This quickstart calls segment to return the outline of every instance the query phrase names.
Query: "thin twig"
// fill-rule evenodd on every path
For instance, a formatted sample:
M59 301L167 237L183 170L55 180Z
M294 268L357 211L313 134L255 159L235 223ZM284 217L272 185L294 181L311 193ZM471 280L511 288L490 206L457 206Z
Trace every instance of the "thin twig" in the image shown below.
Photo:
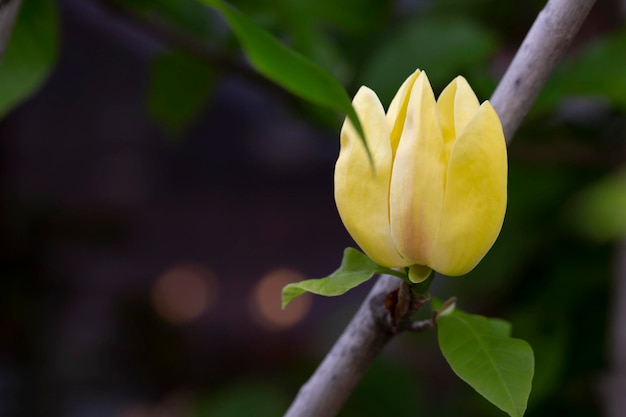
M396 277L381 276L340 338L309 380L301 389L284 417L330 417L336 414L366 370L394 334L381 324L386 314L380 305L386 297L400 282ZM596 0L550 0L536 20L502 80L490 100L501 118L506 138L510 141L540 91L558 59L562 57Z
M21 0L2 0L0 3L0 64L4 53L5 49L8 42L21 5Z

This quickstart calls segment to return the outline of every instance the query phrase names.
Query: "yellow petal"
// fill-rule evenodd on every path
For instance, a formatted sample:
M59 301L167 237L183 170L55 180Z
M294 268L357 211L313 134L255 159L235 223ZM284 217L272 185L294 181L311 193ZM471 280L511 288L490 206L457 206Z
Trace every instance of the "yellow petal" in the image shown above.
M393 166L391 181L390 198L391 232L396 246L401 255L412 264L428 265L439 225L444 186L443 182L445 162L442 158L443 138L439 124L434 95L425 73L422 72L417 78L411 92L404 126Z
M437 102L440 119L440 123L444 138L445 148L445 154L444 158L448 160L454 142L458 133L462 131L471 118L473 118L480 106L479 102L473 91L463 76L458 76L443 90Z
M442 220L430 266L435 270L447 275L461 275L470 271L483 257L493 244L500 231L505 214L507 194L507 157L504 137L498 116L489 102L485 102L459 135L454 144L447 171L447 179L442 211Z
M389 188L392 160L389 132L383 107L375 93L366 87L362 87L355 96L353 104L362 124L373 159L375 170L371 168L365 149L351 122L346 118L341 131L341 149L335 168L335 200L341 218L346 228L354 240L367 255L379 264L389 267L397 267L409 265L398 253L391 238L389 222Z
M411 91L416 80L420 73L420 70L417 70L407 78L402 85L394 97L388 109L386 117L391 135L392 159L395 159L395 155L402 132L404 127L409 100Z

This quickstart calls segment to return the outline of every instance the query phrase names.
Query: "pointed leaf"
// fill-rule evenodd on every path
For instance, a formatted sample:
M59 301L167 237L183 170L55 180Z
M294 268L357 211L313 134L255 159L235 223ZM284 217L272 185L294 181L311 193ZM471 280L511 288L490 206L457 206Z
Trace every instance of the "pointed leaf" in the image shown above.
M345 90L337 80L305 57L290 49L255 24L245 16L221 0L200 0L220 12L241 43L243 49L251 63L261 74L278 84L295 95L319 105L342 112L347 115L355 126L371 158L358 117Z
M532 348L524 341L503 335L504 325L496 324L481 316L468 314L457 310L451 314L438 319L438 338L441 351L455 373L493 404L513 417L522 417L526 409L534 370L534 358Z
M283 288L282 295L282 307L285 308L287 304L297 297L307 292L327 296L334 296L341 295L353 288L369 280L375 273L379 272L379 266L375 262L365 255L357 250L352 248L346 248L340 268L327 277L318 279L311 279L289 284Z

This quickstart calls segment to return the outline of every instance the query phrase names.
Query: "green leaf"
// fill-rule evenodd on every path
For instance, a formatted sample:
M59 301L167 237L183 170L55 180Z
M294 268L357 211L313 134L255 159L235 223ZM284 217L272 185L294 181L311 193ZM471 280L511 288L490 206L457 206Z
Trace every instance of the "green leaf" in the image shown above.
M362 253L355 249L346 247L340 268L330 275L324 278L316 279L311 279L289 284L283 288L282 295L282 307L285 308L287 304L297 297L307 292L327 296L336 296L341 295L353 288L369 280L375 273L379 272L379 265Z
M322 106L342 112L347 115L357 129L371 160L371 155L358 117L352 106L351 101L341 84L326 72L303 56L290 49L236 10L220 0L201 0L221 13L239 40L245 53L253 66L263 75L297 96Z
M440 317L437 323L438 329L438 338L441 351L455 373L489 401L513 417L522 417L526 409L534 371L534 357L532 349L525 341L503 335L504 326L500 323L495 325L485 317L467 314L457 309L452 314Z
M56 6L52 0L30 0L22 2L20 11L0 66L0 117L2 117L14 107L22 102L38 89L49 73L56 59L58 46L58 16Z
M197 117L206 101L209 93L214 84L214 70L201 60L190 55L176 51L162 53L152 62L147 98L147 111L168 130L177 133L186 127L191 121Z

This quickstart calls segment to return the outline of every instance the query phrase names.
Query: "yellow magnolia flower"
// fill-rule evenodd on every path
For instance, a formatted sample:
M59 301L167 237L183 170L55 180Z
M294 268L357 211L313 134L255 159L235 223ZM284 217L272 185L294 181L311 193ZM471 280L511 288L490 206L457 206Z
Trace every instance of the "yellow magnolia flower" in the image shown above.
M356 130L347 118L341 130L341 148L335 170L335 198L339 213L346 228L356 242L367 255L383 267L408 267L411 281L419 282L427 278L432 269L447 275L462 275L473 269L491 247L500 232L506 208L507 190L507 159L506 146L500 120L488 100L481 105L466 80L459 76L448 85L436 101L426 74L417 70L402 84L386 114L376 94L367 87L362 87L355 96L353 104L365 131L374 164L373 170Z

